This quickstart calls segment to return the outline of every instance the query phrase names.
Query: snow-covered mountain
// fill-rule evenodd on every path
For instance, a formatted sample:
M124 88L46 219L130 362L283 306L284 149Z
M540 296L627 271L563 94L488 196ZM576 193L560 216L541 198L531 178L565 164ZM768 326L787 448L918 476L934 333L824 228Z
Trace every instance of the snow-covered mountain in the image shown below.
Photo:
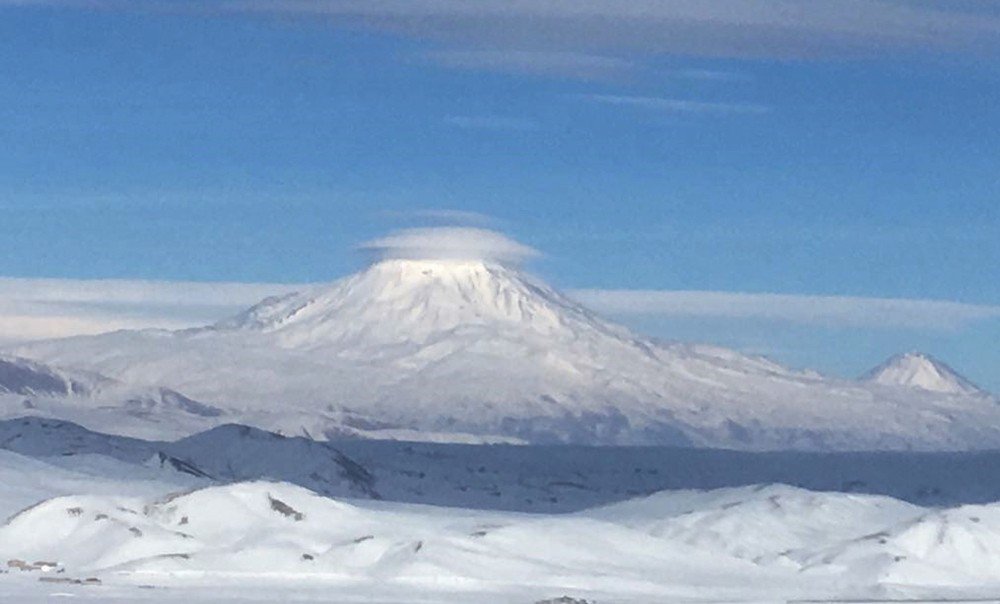
M492 260L389 258L329 285L267 300L233 318L208 327L181 331L128 331L20 346L15 353L37 360L94 371L129 384L171 388L226 411L227 420L316 438L349 436L438 440L695 445L747 449L959 449L1000 447L1000 407L985 398L827 379L783 367L766 359L716 347L656 342L607 322L531 276Z
M981 395L985 394L980 388L959 374L949 366L927 354L918 352L909 352L892 357L863 376L862 380L870 383L921 389L927 391L949 394L964 395Z

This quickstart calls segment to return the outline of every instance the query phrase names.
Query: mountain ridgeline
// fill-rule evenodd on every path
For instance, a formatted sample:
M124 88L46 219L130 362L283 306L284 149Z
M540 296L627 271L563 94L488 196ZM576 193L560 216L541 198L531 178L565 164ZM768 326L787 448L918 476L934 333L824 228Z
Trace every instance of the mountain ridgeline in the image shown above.
M456 442L561 443L613 445L663 445L761 450L962 450L1000 447L1000 407L994 399L939 363L901 358L860 381L831 379L787 368L766 359L718 347L656 341L604 320L537 279L512 267L486 260L387 259L329 285L266 300L231 319L199 329L128 331L21 345L12 352L35 362L84 370L136 388L166 388L219 413L215 416L179 411L164 430L175 436L229 421L316 439L347 437ZM150 433L157 427L132 413L117 431ZM60 417L67 406L52 405L49 415Z

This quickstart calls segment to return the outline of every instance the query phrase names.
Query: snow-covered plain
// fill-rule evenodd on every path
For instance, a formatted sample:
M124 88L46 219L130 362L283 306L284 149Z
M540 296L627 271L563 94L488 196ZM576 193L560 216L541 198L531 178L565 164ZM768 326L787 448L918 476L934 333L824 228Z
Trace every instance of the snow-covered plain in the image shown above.
M58 367L79 368L137 389L183 393L183 399L96 396L43 397L30 401L40 414L73 420L93 428L167 439L230 421L318 439L350 437L481 442L678 445L756 450L958 450L1000 448L1000 404L928 357L895 360L874 379L855 381L828 378L723 348L655 341L605 321L538 280L514 268L486 260L390 258L330 285L268 299L234 318L203 328L179 331L129 331L21 345L10 352ZM0 411L6 418L23 414L23 397L2 397Z

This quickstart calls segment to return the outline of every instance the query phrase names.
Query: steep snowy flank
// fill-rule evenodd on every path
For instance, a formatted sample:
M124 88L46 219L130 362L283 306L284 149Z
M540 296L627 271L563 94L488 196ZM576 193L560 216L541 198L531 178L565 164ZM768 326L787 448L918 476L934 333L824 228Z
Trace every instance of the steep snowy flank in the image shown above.
M232 319L195 330L123 332L25 345L16 350L23 356L96 371L127 383L174 389L223 410L230 421L322 439L343 437L477 440L537 443L660 444L756 449L962 449L1000 447L1000 407L984 397L947 396L924 390L824 379L811 372L796 372L765 359L715 347L655 342L604 321L535 278L490 260L389 258L330 285L267 300ZM206 418L201 429L215 424Z
M942 362L924 353L912 352L894 356L862 377L862 380L876 384L916 388L928 391L948 394L971 395L984 394L982 390Z

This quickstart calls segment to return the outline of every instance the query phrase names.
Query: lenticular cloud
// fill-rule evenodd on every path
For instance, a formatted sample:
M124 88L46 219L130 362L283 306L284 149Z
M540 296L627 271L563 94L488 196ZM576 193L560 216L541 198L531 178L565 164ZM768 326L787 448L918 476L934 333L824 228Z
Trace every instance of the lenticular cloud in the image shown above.
M400 230L383 237L361 244L358 249L372 252L380 259L432 259L485 260L517 265L540 254L534 249L520 243L500 233L485 229L465 227L435 227L433 228L417 228Z

